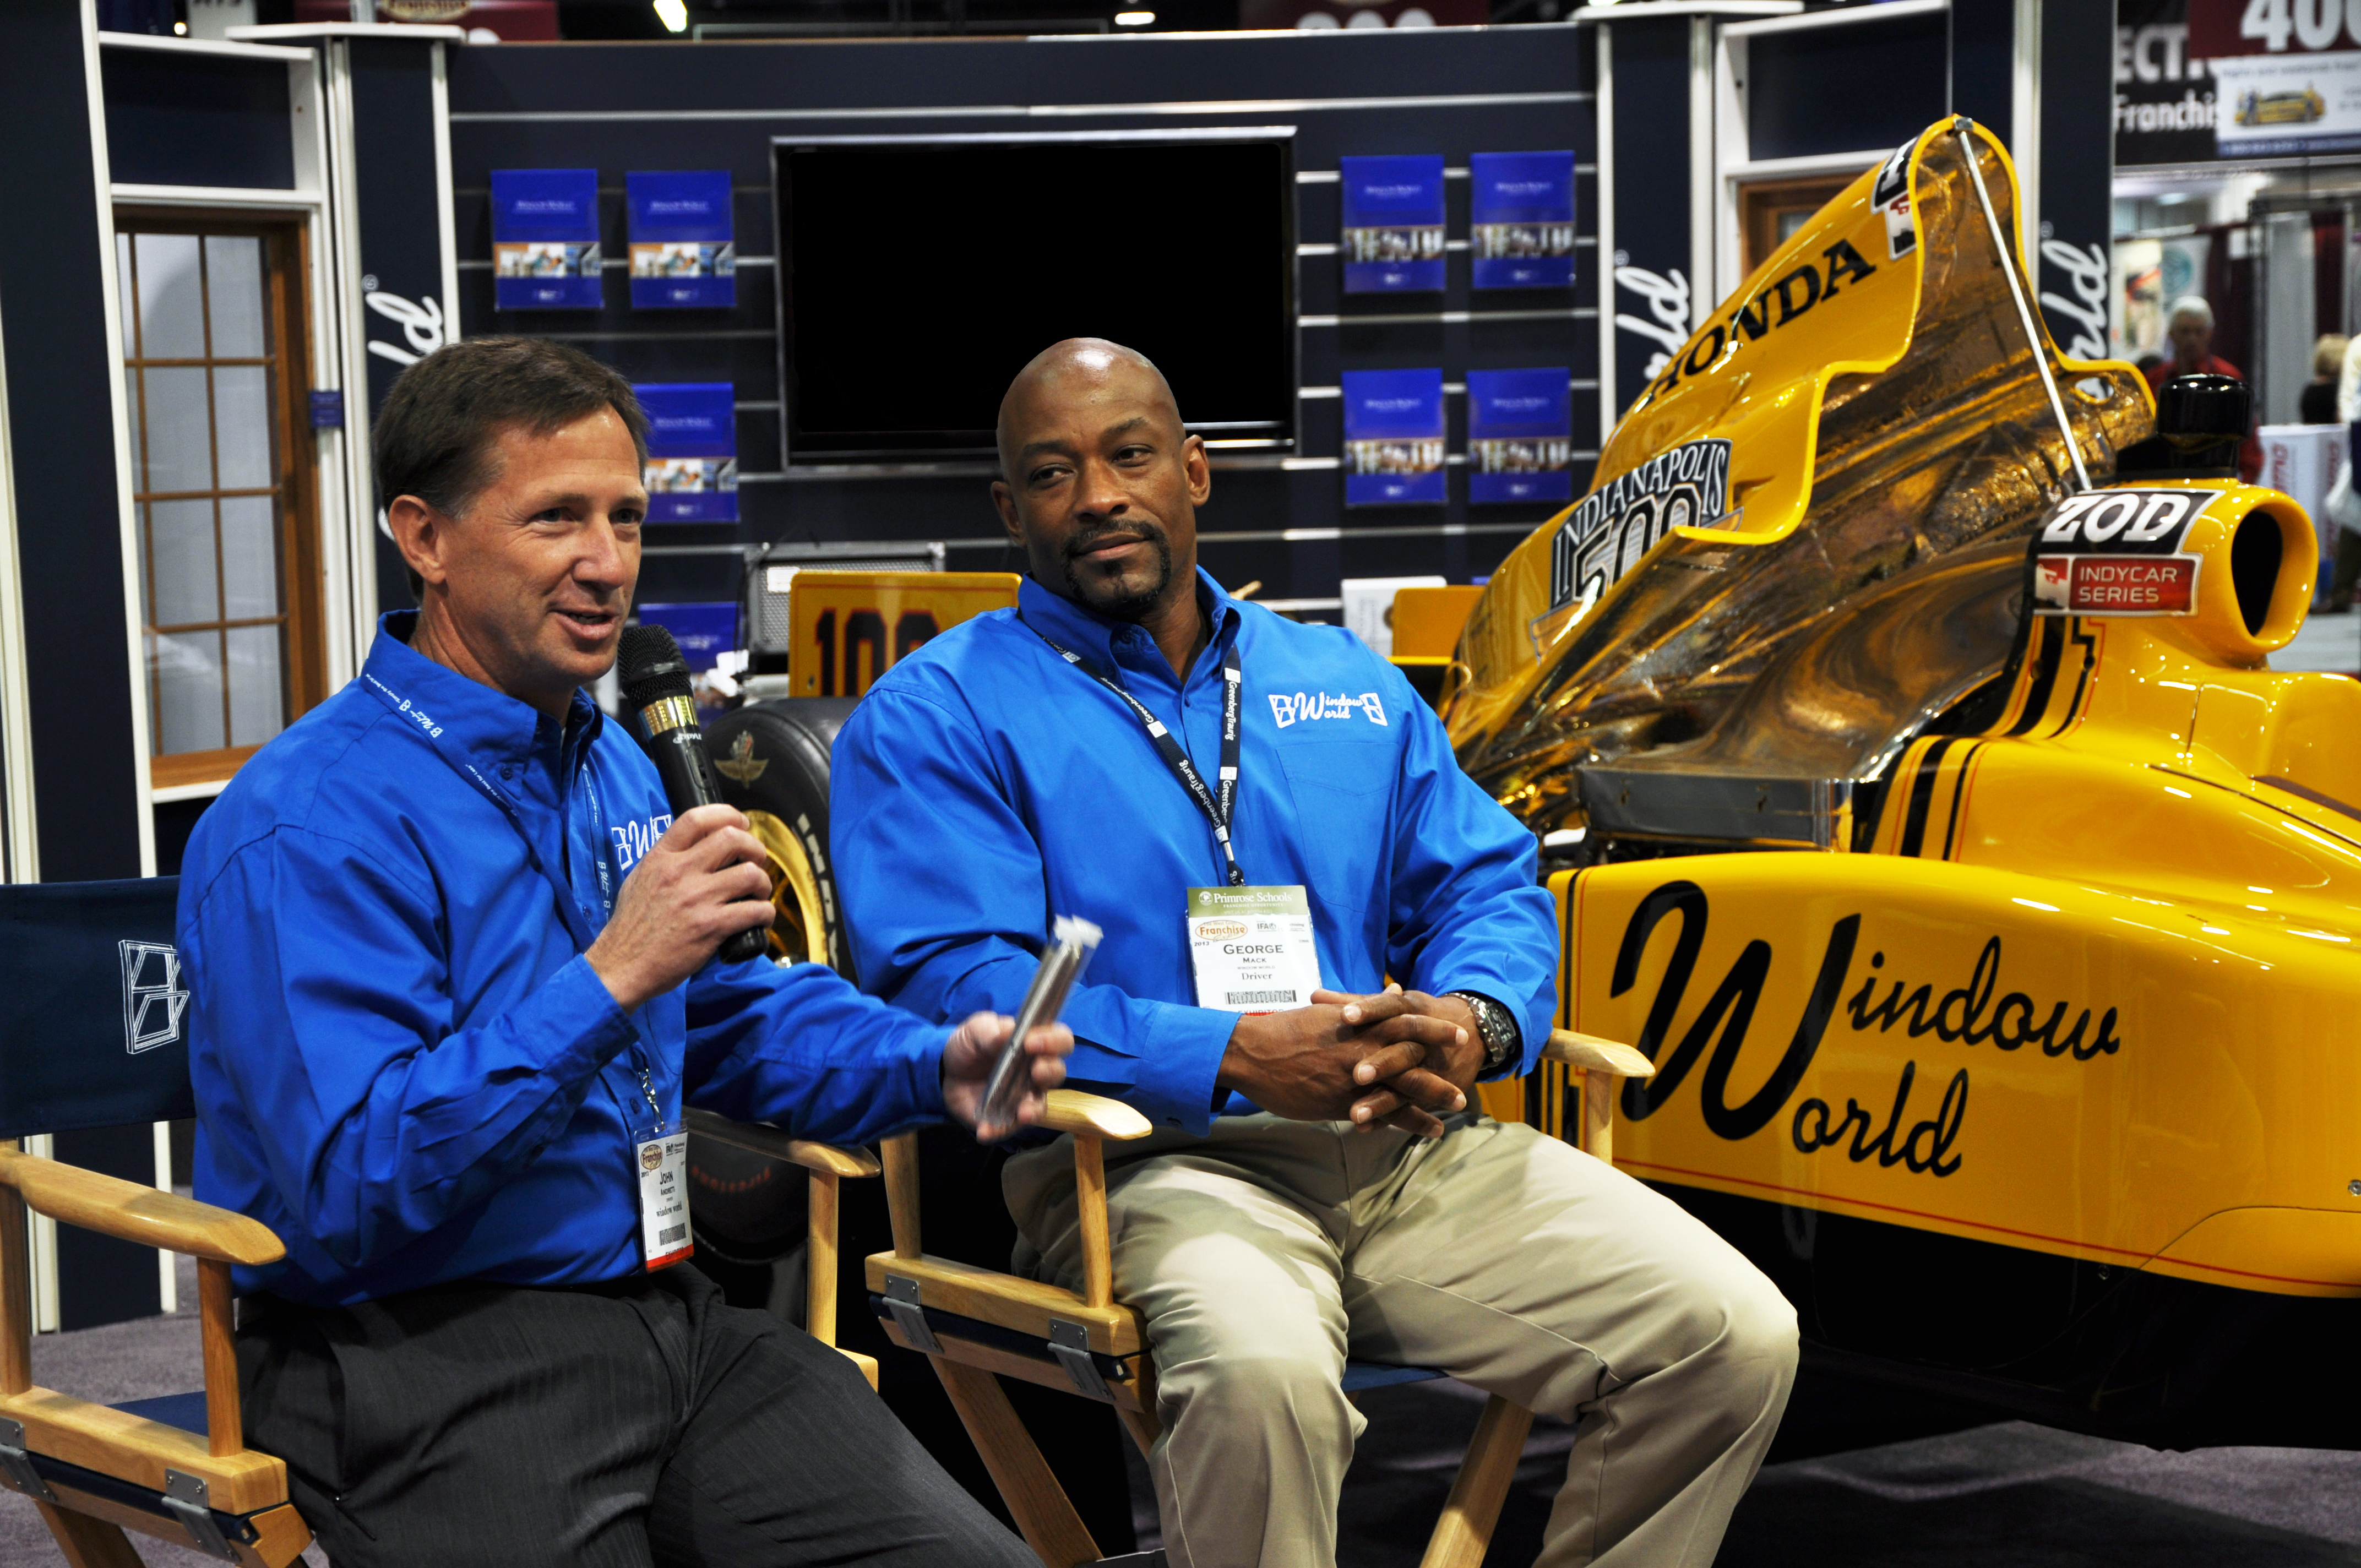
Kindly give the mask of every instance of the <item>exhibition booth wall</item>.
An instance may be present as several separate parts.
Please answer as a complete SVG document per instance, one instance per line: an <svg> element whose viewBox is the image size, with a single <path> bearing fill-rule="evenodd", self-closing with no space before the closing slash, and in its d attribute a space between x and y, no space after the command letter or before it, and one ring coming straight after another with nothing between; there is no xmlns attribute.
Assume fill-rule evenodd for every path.
<svg viewBox="0 0 2361 1568"><path fill-rule="evenodd" d="M1558 504L1471 505L1465 477L1466 378L1471 371L1562 367L1571 400L1573 494L1586 488L1598 426L1597 304L1583 290L1595 267L1595 124L1588 28L1543 28L1002 40L461 49L451 59L450 129L462 331L533 333L575 343L641 383L727 383L734 400L739 521L653 529L642 599L727 601L738 595L742 546L780 541L943 541L951 569L1003 568L1008 553L988 497L989 460L818 462L786 450L772 166L775 138L1291 130L1294 253L1266 259L1287 272L1298 312L1293 449L1217 453L1214 499L1202 516L1203 561L1219 578L1334 613L1341 576L1481 575ZM1069 215L1088 192L1005 190L995 229L946 231L927 190L875 190L867 242L883 254L919 249L933 257L943 291L965 295L999 252L1090 250L1120 269L1126 255L1209 254L1224 266L1246 262L1200 225L1207 194L1178 182L1128 191L1121 226L1071 226ZM606 278L596 310L500 310L494 300L494 170L594 169ZM634 309L627 282L626 179L639 170L726 170L738 253L734 304L721 309ZM1576 285L1480 291L1471 288L1469 159L1479 153L1572 151ZM1441 159L1446 241L1440 289L1346 294L1343 289L1341 159L1389 154ZM1378 370L1439 370L1448 417L1443 500L1346 508L1344 473L1345 377ZM1176 333L1219 334L1227 282L1213 275L1155 302ZM1023 362L967 367L974 345L951 334L893 371L917 384L951 373L1006 380ZM977 294L974 339L990 339L992 299ZM1080 315L1045 333L1092 333ZM1183 416L1205 418L1180 380Z"/></svg>
<svg viewBox="0 0 2361 1568"><path fill-rule="evenodd" d="M399 562L378 525L367 423L402 369L449 338L506 331L574 342L720 430L676 461L704 486L663 498L675 517L651 530L642 602L730 606L753 550L783 543L945 544L943 565L1010 566L972 426L990 422L923 413L939 383L994 388L1052 336L1106 329L1045 318L1013 339L995 293L1031 257L1070 264L1078 252L1139 285L1121 302L1176 368L1202 345L1261 355L1246 421L1221 404L1237 389L1180 398L1217 445L1215 496L1203 515L1203 558L1229 583L1306 617L1338 619L1345 578L1481 578L1560 503L1581 493L1615 416L1750 264L1743 225L1759 188L1871 168L1944 104L2009 128L2040 193L2027 248L2094 227L2103 244L2104 205L2076 193L2104 140L2054 133L2093 37L2069 7L1916 0L1799 15L1795 0L1676 0L1551 25L1481 29L676 45L465 46L458 29L335 24L247 29L236 43L104 35L72 0L40 0L13 33L25 84L6 106L12 144L50 149L1 170L17 210L44 215L0 241L12 488L0 507L0 847L12 880L170 873L191 827L243 756L351 675L381 609L407 604ZM839 275L866 286L850 320L826 323L846 371L867 377L890 417L897 377L917 424L868 452L798 406L803 351L781 314L781 148L844 149L875 138L1033 152L1154 150L1157 178L1115 195L854 180L816 225ZM147 249L262 239L281 338L269 415L273 471L255 486L233 484L225 446L195 492L157 478L170 382L203 375L215 422L234 414L225 390L256 366L212 338L192 363L156 337L172 309ZM45 1327L137 1314L170 1301L153 1255L85 1237L91 1259L44 1251ZM224 564L216 601L193 632L160 590L165 506L206 508ZM232 510L270 498L280 566L266 614L241 615L227 566ZM155 1128L80 1135L58 1154L139 1180L170 1179ZM1191 149L1264 161L1236 179L1278 180L1257 218L1191 185ZM1501 428L1490 466L1470 405L1488 384L1541 413L1530 427ZM723 194L707 228L663 229L659 203ZM572 268L557 308L500 308ZM175 685L159 649L218 649ZM574 200L582 228L563 235L531 203ZM633 276L633 245L660 240L672 260ZM239 648L276 638L274 663L241 667ZM882 364L840 357L867 331Z"/></svg>

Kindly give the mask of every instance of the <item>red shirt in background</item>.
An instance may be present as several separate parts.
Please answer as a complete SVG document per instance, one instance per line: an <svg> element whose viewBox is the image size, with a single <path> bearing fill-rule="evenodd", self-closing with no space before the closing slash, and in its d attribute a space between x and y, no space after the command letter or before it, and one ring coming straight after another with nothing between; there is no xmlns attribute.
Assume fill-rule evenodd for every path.
<svg viewBox="0 0 2361 1568"><path fill-rule="evenodd" d="M2146 372L2152 392L2160 393L2166 382L2179 374L2210 374L2224 376L2246 381L2245 373L2230 362L2209 353L2195 370L2182 370L2170 357ZM2238 471L2243 480L2254 483L2260 473L2262 456L2256 422L2250 422L2250 432L2239 450Z"/></svg>

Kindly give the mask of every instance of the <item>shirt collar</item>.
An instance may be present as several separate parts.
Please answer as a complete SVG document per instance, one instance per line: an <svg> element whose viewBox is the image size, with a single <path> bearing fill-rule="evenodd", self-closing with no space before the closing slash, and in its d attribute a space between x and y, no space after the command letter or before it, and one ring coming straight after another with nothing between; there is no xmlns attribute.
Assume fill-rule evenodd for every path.
<svg viewBox="0 0 2361 1568"><path fill-rule="evenodd" d="M1041 586L1028 576L1020 583L1018 610L1028 626L1104 669L1114 663L1112 641L1115 633L1128 623L1104 617ZM1201 565L1196 572L1200 605L1213 629L1209 646L1219 646L1235 634L1241 619L1236 602Z"/></svg>
<svg viewBox="0 0 2361 1568"><path fill-rule="evenodd" d="M419 619L415 609L384 613L362 673L362 685L394 712L418 725L426 738L451 756L492 763L522 762L559 738L559 727L530 705L430 660L409 646ZM587 747L598 734L604 717L583 691L577 687L570 700L567 726L577 747Z"/></svg>

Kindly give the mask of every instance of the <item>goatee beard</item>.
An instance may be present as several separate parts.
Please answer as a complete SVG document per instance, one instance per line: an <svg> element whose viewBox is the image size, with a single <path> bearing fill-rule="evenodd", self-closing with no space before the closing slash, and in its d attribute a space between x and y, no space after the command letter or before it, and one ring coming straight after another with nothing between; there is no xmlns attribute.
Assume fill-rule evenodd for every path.
<svg viewBox="0 0 2361 1568"><path fill-rule="evenodd" d="M1063 563L1069 596L1108 619L1137 623L1158 606L1171 583L1173 570L1170 543L1161 529L1132 525L1120 528L1104 527L1078 536L1068 545ZM1105 583L1088 587L1075 570L1074 562L1109 534L1118 532L1138 533L1152 549L1158 564L1151 584L1135 592L1123 592Z"/></svg>

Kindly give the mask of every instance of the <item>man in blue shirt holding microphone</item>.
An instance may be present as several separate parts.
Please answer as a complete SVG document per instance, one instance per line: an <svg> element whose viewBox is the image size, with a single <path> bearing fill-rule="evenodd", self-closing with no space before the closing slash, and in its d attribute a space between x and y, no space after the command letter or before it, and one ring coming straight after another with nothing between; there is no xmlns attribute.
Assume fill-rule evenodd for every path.
<svg viewBox="0 0 2361 1568"><path fill-rule="evenodd" d="M239 1360L248 1442L287 1461L293 1497L339 1567L577 1565L1031 1564L1031 1555L927 1457L843 1357L769 1316L729 1308L686 1258L683 1105L775 1124L804 1138L858 1144L950 1115L972 1124L1010 1021L979 1014L950 1030L862 996L822 966L715 960L721 941L771 919L762 850L734 809L705 806L673 819L653 763L580 690L612 665L640 560L645 421L627 383L576 350L526 339L479 339L445 348L404 372L376 428L376 468L422 609L386 617L360 675L252 758L201 819L185 856L178 933L191 988L196 1195L268 1223L288 1245L283 1264L240 1272ZM1064 1031L1037 1030L1024 1121L1060 1077Z"/></svg>
<svg viewBox="0 0 2361 1568"><path fill-rule="evenodd" d="M1001 406L996 505L1029 566L1016 609L963 623L898 663L870 689L834 745L831 840L863 981L879 994L939 1020L1017 1005L1055 915L1087 917L1105 937L1062 1014L1077 1040L1070 1072L1143 1110L1160 1131L1106 1152L1116 1294L1146 1315L1164 1430L1149 1459L1174 1568L1330 1568L1339 1486L1362 1420L1337 1386L1345 1357L1436 1366L1579 1428L1539 1562L1549 1566L1708 1564L1777 1426L1794 1374L1797 1331L1790 1306L1742 1257L1668 1200L1563 1144L1472 1110L1474 1083L1529 1069L1551 1026L1558 938L1530 834L1459 771L1442 725L1393 669L1340 629L1299 625L1231 598L1195 565L1195 511L1211 494L1207 457L1152 364L1120 345L1082 338L1048 349L1019 375ZM1081 1274L1071 1161L1049 1148L1013 1158L1004 1179L1027 1263L1071 1285Z"/></svg>

